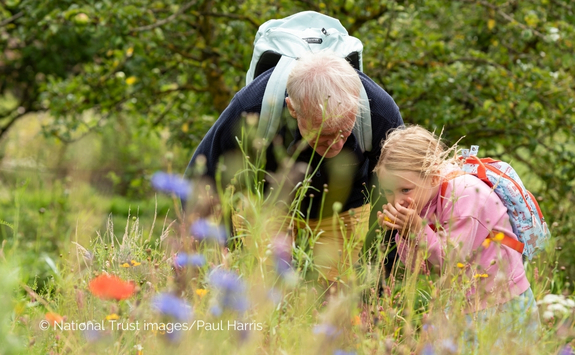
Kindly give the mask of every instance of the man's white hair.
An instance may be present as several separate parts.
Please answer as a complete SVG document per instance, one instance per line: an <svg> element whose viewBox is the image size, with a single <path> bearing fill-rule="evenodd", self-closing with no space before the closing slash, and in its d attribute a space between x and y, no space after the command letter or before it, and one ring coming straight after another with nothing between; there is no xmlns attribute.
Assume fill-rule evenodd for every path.
<svg viewBox="0 0 575 355"><path fill-rule="evenodd" d="M341 58L331 51L321 51L316 53L308 52L297 60L288 78L287 85L287 92L293 107L297 113L309 120L322 118L324 121L323 128L339 128L350 112L357 113L360 106L359 95L362 83L357 72L345 58Z"/></svg>

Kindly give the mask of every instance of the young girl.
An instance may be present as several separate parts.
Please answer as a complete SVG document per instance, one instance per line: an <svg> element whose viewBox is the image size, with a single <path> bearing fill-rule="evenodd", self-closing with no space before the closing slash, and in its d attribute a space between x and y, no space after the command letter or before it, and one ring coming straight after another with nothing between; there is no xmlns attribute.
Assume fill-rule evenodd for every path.
<svg viewBox="0 0 575 355"><path fill-rule="evenodd" d="M537 309L529 282L526 277L521 254L517 251L491 240L500 232L515 239L506 208L494 191L486 184L474 176L462 173L456 158L449 158L455 148L447 149L434 134L418 126L398 128L391 132L383 144L381 156L375 170L380 181L383 192L388 202L378 214L378 222L384 228L396 230L395 238L398 254L404 263L414 266L418 250L424 249L425 266L431 266L443 273L447 267L453 267L456 272L463 272L470 285L466 292L467 304L465 313L483 316L517 309L521 314L538 319ZM441 187L443 182L447 183L444 194Z"/></svg>

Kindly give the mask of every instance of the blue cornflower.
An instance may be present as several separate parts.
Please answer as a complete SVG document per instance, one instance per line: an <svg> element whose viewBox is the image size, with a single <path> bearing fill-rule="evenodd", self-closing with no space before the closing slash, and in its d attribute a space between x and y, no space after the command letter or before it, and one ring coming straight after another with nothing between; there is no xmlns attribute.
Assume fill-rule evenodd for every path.
<svg viewBox="0 0 575 355"><path fill-rule="evenodd" d="M421 355L435 355L435 352L432 345L428 343L429 344L426 344L422 350Z"/></svg>
<svg viewBox="0 0 575 355"><path fill-rule="evenodd" d="M227 234L225 228L221 226L211 223L204 219L199 219L192 224L190 228L190 232L195 239L200 241L209 240L213 240L221 244L225 243L227 238Z"/></svg>
<svg viewBox="0 0 575 355"><path fill-rule="evenodd" d="M313 334L318 335L324 335L327 337L335 339L336 338L341 334L341 330L337 328L334 326L327 324L318 324L320 325L315 325L313 329Z"/></svg>
<svg viewBox="0 0 575 355"><path fill-rule="evenodd" d="M457 353L458 347L456 343L451 339L443 339L440 344L442 350L445 350L451 353Z"/></svg>
<svg viewBox="0 0 575 355"><path fill-rule="evenodd" d="M171 294L167 293L162 293L156 296L155 296L152 302L153 306L161 313L168 316L172 317L180 321L186 321L192 318L192 307L186 302L175 296Z"/></svg>
<svg viewBox="0 0 575 355"><path fill-rule="evenodd" d="M290 242L287 236L278 236L273 242L273 252L276 272L281 276L285 276L293 271L291 266L292 258L292 250Z"/></svg>
<svg viewBox="0 0 575 355"><path fill-rule="evenodd" d="M559 355L575 355L575 351L574 350L571 346L572 345L568 344L564 346L559 353Z"/></svg>
<svg viewBox="0 0 575 355"><path fill-rule="evenodd" d="M348 352L343 350L338 349L334 351L333 355L356 355L357 353L352 351Z"/></svg>
<svg viewBox="0 0 575 355"><path fill-rule="evenodd" d="M175 266L179 268L187 266L201 267L201 266L205 265L206 261L205 257L201 254L194 254L190 255L185 253L180 253L175 257L174 262Z"/></svg>
<svg viewBox="0 0 575 355"><path fill-rule="evenodd" d="M173 193L177 196L182 199L186 199L191 191L191 187L190 183L186 180L176 175L170 174L163 172L156 172L151 179L151 183L154 188L159 191L167 193Z"/></svg>
<svg viewBox="0 0 575 355"><path fill-rule="evenodd" d="M246 286L242 279L236 274L229 271L217 269L212 272L209 276L209 283L218 291L219 301L222 307L241 312L245 312L249 306L249 302L246 296Z"/></svg>

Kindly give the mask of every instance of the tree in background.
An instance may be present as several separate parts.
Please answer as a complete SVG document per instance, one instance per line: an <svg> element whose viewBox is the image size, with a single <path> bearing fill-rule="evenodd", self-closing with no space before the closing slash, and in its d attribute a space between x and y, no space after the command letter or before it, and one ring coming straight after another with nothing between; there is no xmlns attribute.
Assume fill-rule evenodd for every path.
<svg viewBox="0 0 575 355"><path fill-rule="evenodd" d="M574 79L575 5L565 0L443 0L391 1L336 0L327 2L250 0L242 1L127 1L95 0L81 3L59 0L1 0L0 5L0 92L13 98L9 105L0 103L0 136L27 111L49 111L53 119L43 130L65 141L72 141L121 117L132 117L139 129L168 129L172 141L191 148L195 146L235 93L243 86L252 51L252 43L258 26L269 19L284 17L299 11L314 10L338 18L351 34L364 42L364 71L391 94L399 105L405 121L441 130L447 140L453 142L465 134L464 145L480 144L482 154L505 157L513 163L522 163L540 185L536 188L549 218L559 224L554 233L566 236L573 224L567 215L575 199L572 191L575 174L575 83Z"/></svg>

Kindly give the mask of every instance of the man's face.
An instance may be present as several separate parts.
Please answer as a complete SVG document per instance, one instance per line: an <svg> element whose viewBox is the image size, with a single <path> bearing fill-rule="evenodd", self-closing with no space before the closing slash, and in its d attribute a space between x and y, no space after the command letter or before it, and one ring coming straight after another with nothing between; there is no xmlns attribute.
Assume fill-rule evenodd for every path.
<svg viewBox="0 0 575 355"><path fill-rule="evenodd" d="M315 148L316 153L326 158L330 158L334 157L340 153L347 139L352 133L356 118L356 114L351 112L341 120L341 126L330 128L322 127L322 116L315 117L311 120L298 113L294 110L290 109L291 115L296 118L299 130L305 140L306 140L310 147ZM288 100L288 109L291 106Z"/></svg>

